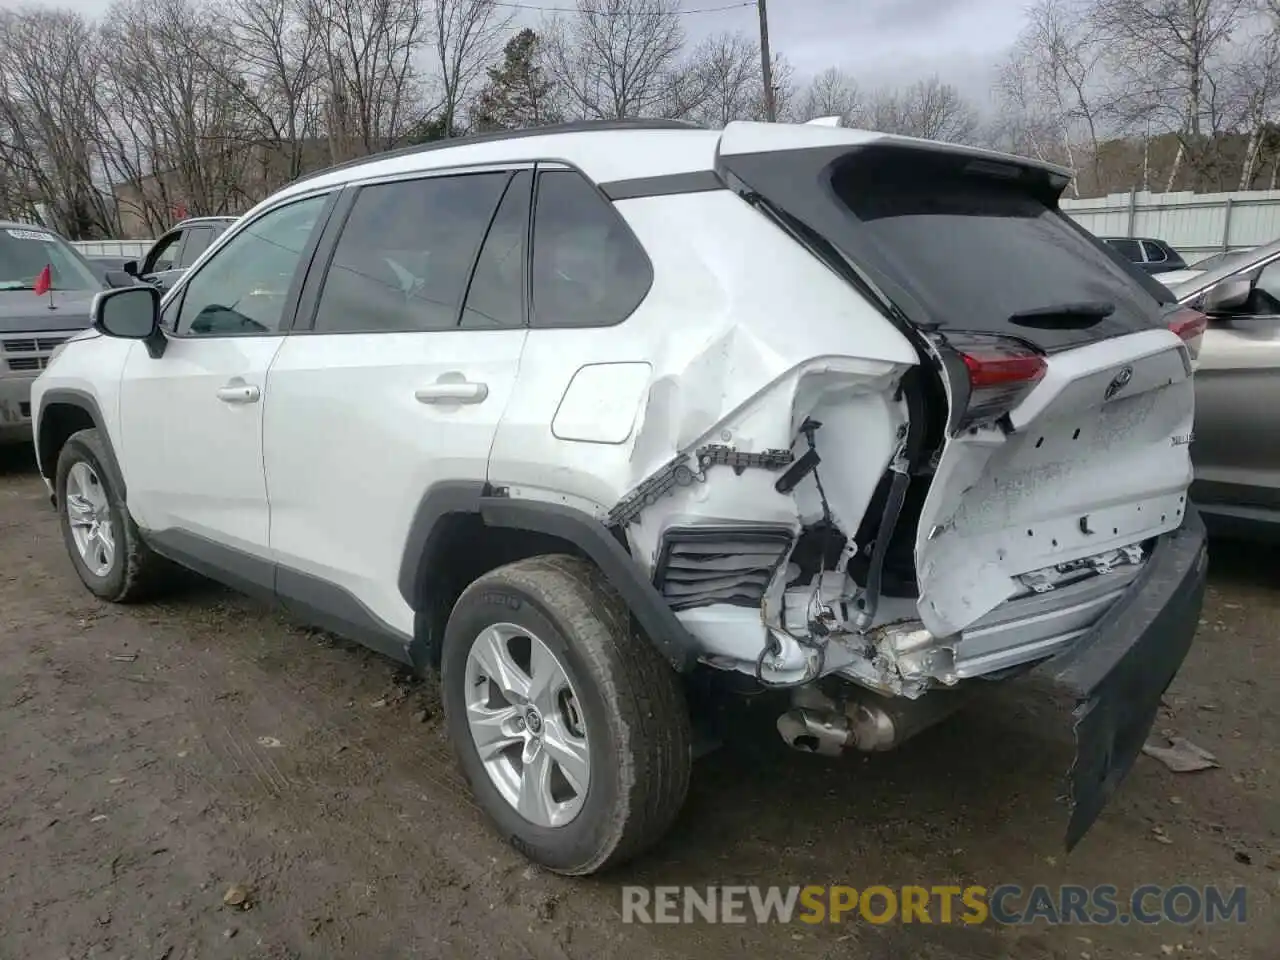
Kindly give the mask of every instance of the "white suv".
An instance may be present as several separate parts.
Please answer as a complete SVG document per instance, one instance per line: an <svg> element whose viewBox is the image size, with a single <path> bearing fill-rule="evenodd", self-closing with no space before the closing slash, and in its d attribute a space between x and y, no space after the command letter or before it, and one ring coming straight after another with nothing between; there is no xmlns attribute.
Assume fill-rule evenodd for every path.
<svg viewBox="0 0 1280 960"><path fill-rule="evenodd" d="M777 728L792 746L824 753L887 749L954 709L982 679L1022 683L1066 706L1077 745L1068 846L1080 838L1131 764L1195 632L1205 582L1204 532L1186 498L1193 405L1190 359L1204 320L1058 212L1065 171L983 151L824 126L735 123L718 132L671 123L625 122L530 130L415 147L337 167L294 183L255 208L216 242L164 298L146 286L105 292L94 303L94 329L66 345L35 385L38 453L77 573L95 595L117 602L149 596L170 561L198 570L423 670L439 668L449 732L477 798L505 836L532 859L562 873L585 874L632 856L664 833L685 798L692 758L686 679L695 669L733 672L751 686L790 689Z"/></svg>

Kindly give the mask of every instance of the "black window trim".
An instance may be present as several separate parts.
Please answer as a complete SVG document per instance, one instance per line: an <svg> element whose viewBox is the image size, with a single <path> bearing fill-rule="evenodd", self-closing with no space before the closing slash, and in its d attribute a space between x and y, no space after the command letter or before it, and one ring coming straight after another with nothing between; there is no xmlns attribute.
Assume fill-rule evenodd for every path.
<svg viewBox="0 0 1280 960"><path fill-rule="evenodd" d="M459 309L453 329L460 331L495 332L504 330L529 328L531 311L531 283L532 279L531 260L533 213L538 171L535 164L530 173L525 221L521 269L521 311L519 327L499 327L494 330L480 330L462 325L473 283L491 231L508 193L512 189L521 170L513 170L491 215L474 256L460 303Z"/></svg>
<svg viewBox="0 0 1280 960"><path fill-rule="evenodd" d="M1161 241L1143 238L1139 241L1141 249L1145 262L1152 263L1165 263L1170 260L1169 251ZM1160 259L1154 260L1150 258L1148 246L1153 248L1161 254Z"/></svg>
<svg viewBox="0 0 1280 960"><path fill-rule="evenodd" d="M173 263L177 265L186 241L185 227L179 226L170 229L163 234L152 245L145 256L140 273L144 276L157 272L166 272L156 270L152 257L156 250L170 237L176 234L178 238L175 242ZM171 267L167 269L174 269L177 267Z"/></svg>
<svg viewBox="0 0 1280 960"><path fill-rule="evenodd" d="M297 312L304 283L311 271L311 264L315 257L321 237L325 234L342 191L333 187L325 188L285 197L261 211L251 220L242 220L215 238L206 251L212 250L216 243L219 252L242 232L260 221L265 217L285 207L320 197L325 199L293 276L286 298L279 328L273 331L224 333L213 335L194 335L176 332L189 281L200 272L192 269L186 270L161 304L161 313L171 304L175 304L174 329L164 329L165 338L194 341L287 336L297 321ZM201 264L201 270L207 269L208 260Z"/></svg>

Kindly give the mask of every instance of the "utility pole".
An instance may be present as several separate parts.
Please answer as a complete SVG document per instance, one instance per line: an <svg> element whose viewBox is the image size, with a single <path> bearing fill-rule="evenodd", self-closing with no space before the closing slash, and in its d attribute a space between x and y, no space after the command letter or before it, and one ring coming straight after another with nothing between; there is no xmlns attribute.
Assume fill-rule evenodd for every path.
<svg viewBox="0 0 1280 960"><path fill-rule="evenodd" d="M759 18L760 38L765 115L768 122L776 122L776 115L775 92L773 84L771 59L768 32L766 0L757 0Z"/></svg>

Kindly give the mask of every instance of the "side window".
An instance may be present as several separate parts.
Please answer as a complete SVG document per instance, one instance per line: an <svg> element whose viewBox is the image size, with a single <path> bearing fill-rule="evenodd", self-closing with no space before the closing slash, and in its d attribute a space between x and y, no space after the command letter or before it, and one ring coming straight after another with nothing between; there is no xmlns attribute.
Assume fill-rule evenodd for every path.
<svg viewBox="0 0 1280 960"><path fill-rule="evenodd" d="M195 226L186 231L187 235L185 244L182 249L180 267L185 268L190 267L211 243L213 236L212 228L205 226Z"/></svg>
<svg viewBox="0 0 1280 960"><path fill-rule="evenodd" d="M177 334L194 336L225 336L279 332L293 279L327 198L322 194L276 208L241 230L191 277L180 294L182 300L177 319Z"/></svg>
<svg viewBox="0 0 1280 960"><path fill-rule="evenodd" d="M143 273L147 274L165 271L173 269L181 245L182 231L174 231L161 238L149 253L143 267Z"/></svg>
<svg viewBox="0 0 1280 960"><path fill-rule="evenodd" d="M1280 260L1274 260L1262 269L1258 275L1250 300L1251 306L1255 306L1254 314L1267 316L1280 314Z"/></svg>
<svg viewBox="0 0 1280 960"><path fill-rule="evenodd" d="M456 329L468 281L481 243L511 174L498 172L439 177L374 185L361 189L340 236L320 295L314 327L316 333L426 331Z"/></svg>
<svg viewBox="0 0 1280 960"><path fill-rule="evenodd" d="M523 327L526 282L525 263L533 174L529 171L521 171L512 178L492 222L471 279L460 327L474 329L513 328Z"/></svg>
<svg viewBox="0 0 1280 960"><path fill-rule="evenodd" d="M614 325L626 319L643 300L652 282L652 267L645 252L613 206L589 182L576 172L555 170L541 173L538 178L533 235L531 324L536 327L585 327Z"/></svg>
<svg viewBox="0 0 1280 960"><path fill-rule="evenodd" d="M1142 246L1147 262L1163 262L1168 259L1167 254L1159 244L1151 241L1143 240Z"/></svg>
<svg viewBox="0 0 1280 960"><path fill-rule="evenodd" d="M1123 256L1130 261L1139 263L1143 262L1143 256L1138 241L1130 239L1111 239L1106 241Z"/></svg>

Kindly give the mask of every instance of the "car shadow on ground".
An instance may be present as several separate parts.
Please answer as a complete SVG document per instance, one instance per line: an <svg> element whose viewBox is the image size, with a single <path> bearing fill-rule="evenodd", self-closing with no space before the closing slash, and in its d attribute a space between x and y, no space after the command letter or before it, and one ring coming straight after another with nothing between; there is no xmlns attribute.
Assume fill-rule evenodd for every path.
<svg viewBox="0 0 1280 960"><path fill-rule="evenodd" d="M38 472L33 445L29 442L0 445L0 477L18 477L24 475L34 475Z"/></svg>

